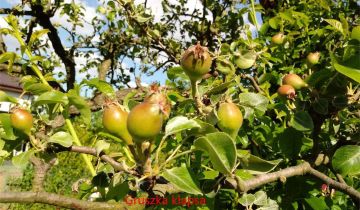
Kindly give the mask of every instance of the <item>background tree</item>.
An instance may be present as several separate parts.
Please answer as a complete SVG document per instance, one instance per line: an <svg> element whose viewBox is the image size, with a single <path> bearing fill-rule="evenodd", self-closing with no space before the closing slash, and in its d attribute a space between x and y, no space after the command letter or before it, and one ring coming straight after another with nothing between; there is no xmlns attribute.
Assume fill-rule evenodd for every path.
<svg viewBox="0 0 360 210"><path fill-rule="evenodd" d="M22 132L9 122L11 114L1 114L0 158L12 158L13 164L24 167L30 160L34 173L32 190L20 193L6 192L0 194L0 202L43 203L69 208L122 208L135 207L122 201L128 196L152 198L158 196L166 197L175 194L185 196L201 195L207 199L206 207L212 209L233 209L238 208L255 209L357 209L360 204L359 181L360 166L359 125L360 70L359 49L359 6L356 1L311 1L201 1L191 10L193 1L162 1L162 17L152 15L146 2L139 4L126 0L100 2L93 19L88 20L86 8L76 1L30 0L11 8L0 9L9 25L0 31L3 35L12 36L21 44L16 52L6 51L6 44L0 38L2 68L22 75L23 90L39 96L29 108L35 120L31 132ZM74 190L82 200L48 192L42 186L45 176L59 154L65 151L80 153L91 175L84 175L88 180L76 182ZM102 108L119 108L123 113L131 110L128 120L130 139L102 124ZM187 59L193 59L201 66L207 50L212 58L212 65L208 72L190 82L192 68L185 65ZM165 86L142 87L142 75L164 75L158 72L166 72ZM235 117L241 128L224 124L232 115L225 115L222 107L240 108L241 113ZM13 158L9 152L22 142L27 142L31 149ZM142 124L143 116L153 116L143 107L156 107L156 123ZM63 13L71 26L58 25L51 18ZM84 87L98 90L95 98L83 99ZM87 60L80 70L76 65L76 58L82 54ZM161 132L140 133L157 124ZM16 103L16 99L1 93L1 100ZM98 202L87 201L93 192L99 192ZM82 82L76 79L82 72L90 72ZM109 125L125 125L124 117L113 118L120 121ZM91 68L98 68L98 78L91 74ZM137 89L129 89L131 82L136 83ZM90 35L81 31L92 27ZM199 43L185 54L184 50ZM66 39L62 32L69 34ZM158 209L164 206L151 206Z"/></svg>

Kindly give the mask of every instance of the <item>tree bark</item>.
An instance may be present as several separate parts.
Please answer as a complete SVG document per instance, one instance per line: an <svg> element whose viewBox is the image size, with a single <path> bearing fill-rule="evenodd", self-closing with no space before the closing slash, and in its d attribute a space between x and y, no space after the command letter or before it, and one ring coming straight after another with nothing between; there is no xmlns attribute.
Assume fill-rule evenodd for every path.
<svg viewBox="0 0 360 210"><path fill-rule="evenodd" d="M121 209L129 209L130 206L123 203L118 203L96 202L86 201L73 198L61 195L51 193L43 192L0 192L0 203L40 203L58 206L71 209L86 210L103 210L110 209L108 210Z"/></svg>

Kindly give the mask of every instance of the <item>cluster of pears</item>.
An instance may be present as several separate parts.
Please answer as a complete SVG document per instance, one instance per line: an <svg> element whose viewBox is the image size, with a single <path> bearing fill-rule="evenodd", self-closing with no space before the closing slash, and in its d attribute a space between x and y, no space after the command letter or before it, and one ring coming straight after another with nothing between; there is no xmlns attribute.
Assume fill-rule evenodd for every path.
<svg viewBox="0 0 360 210"><path fill-rule="evenodd" d="M146 140L152 140L156 135L160 133L164 120L169 116L170 112L170 104L163 92L157 91L153 91L143 102L133 107L129 113L121 106L116 103L110 103L105 106L103 113L103 125L106 130L110 133L116 136L125 141L127 145L133 145L135 141L135 143L140 143Z"/></svg>
<svg viewBox="0 0 360 210"><path fill-rule="evenodd" d="M197 45L192 46L186 50L182 57L181 61L181 65L185 72L189 78L192 84L192 88L194 87L193 84L200 80L204 75L210 71L212 60L207 48L202 46L198 43ZM230 101L221 102L217 111L218 121L218 127L223 131L227 133L234 138L237 134L243 122L243 116L239 108L235 104ZM253 65L253 62L250 63Z"/></svg>
<svg viewBox="0 0 360 210"><path fill-rule="evenodd" d="M279 96L289 99L291 99L295 98L296 94L295 90L298 90L309 86L308 85L307 83L303 81L301 77L295 74L288 74L284 76L282 80L282 85L278 88L277 92Z"/></svg>

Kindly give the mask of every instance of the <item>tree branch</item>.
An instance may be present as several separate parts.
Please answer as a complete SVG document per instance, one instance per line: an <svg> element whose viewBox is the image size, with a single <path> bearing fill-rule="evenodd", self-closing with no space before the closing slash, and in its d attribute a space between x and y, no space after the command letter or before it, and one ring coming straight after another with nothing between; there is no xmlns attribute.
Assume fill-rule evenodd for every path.
<svg viewBox="0 0 360 210"><path fill-rule="evenodd" d="M34 168L33 188L33 191L37 192L40 191L44 191L44 186L43 186L46 175L49 169L55 164L56 160L56 158L54 158L47 163L45 162L41 159L33 156L34 157L30 158L30 162L33 164Z"/></svg>
<svg viewBox="0 0 360 210"><path fill-rule="evenodd" d="M53 25L50 20L50 16L43 11L43 6L38 4L32 4L31 7L33 11L33 16L37 18L38 22L44 29L48 29L49 31L48 36L51 42L52 42L53 48L55 52L60 58L64 64L65 65L67 76L66 74L67 80L67 88L68 90L74 88L76 70L75 72L75 63L74 59L71 54L67 51L65 49L58 34L57 30Z"/></svg>
<svg viewBox="0 0 360 210"><path fill-rule="evenodd" d="M40 203L58 206L71 209L102 210L107 209L111 210L116 209L128 209L127 205L123 203L118 203L96 202L86 201L73 198L61 195L51 193L41 192L0 192L0 203Z"/></svg>
<svg viewBox="0 0 360 210"><path fill-rule="evenodd" d="M10 14L18 16L27 15L32 16L33 14L33 12L31 11L24 11L18 10L14 8L0 8L0 14Z"/></svg>
<svg viewBox="0 0 360 210"><path fill-rule="evenodd" d="M284 177L286 178L294 176L309 174L313 176L318 178L334 188L347 194L352 197L355 202L354 197L359 204L360 200L360 192L345 183L341 183L334 180L322 173L312 168L308 162L305 162L299 165L286 168L279 171L266 174L260 175L254 178L244 181L240 184L242 185L242 189L237 191L242 193L259 187L268 183L270 183L280 179ZM235 179L229 179L227 180L233 188L238 189L237 185L238 185Z"/></svg>
<svg viewBox="0 0 360 210"><path fill-rule="evenodd" d="M242 78L249 79L251 81L252 85L256 90L257 92L261 93L262 91L261 89L254 78L252 76L243 74L242 77Z"/></svg>
<svg viewBox="0 0 360 210"><path fill-rule="evenodd" d="M72 152L82 153L100 157L100 159L110 164L114 169L118 171L122 171L126 172L135 176L139 176L137 172L130 169L122 162L118 162L109 156L104 154L105 153L100 153L98 156L96 149L90 147L82 146L77 146L73 145L68 149Z"/></svg>

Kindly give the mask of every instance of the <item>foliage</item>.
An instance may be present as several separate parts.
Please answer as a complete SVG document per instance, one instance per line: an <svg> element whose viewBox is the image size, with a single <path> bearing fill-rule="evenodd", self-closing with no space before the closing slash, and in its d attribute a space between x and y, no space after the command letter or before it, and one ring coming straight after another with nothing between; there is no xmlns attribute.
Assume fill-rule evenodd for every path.
<svg viewBox="0 0 360 210"><path fill-rule="evenodd" d="M359 5L354 1L303 0L297 1L260 1L260 5L252 1L202 1L203 10L196 9L190 14L187 10L188 1L162 1L163 15L157 22L144 5L125 0L108 1L96 10L101 17L92 19L93 35L83 35L76 30L84 24L84 9L80 4L60 2L56 5L47 0L26 2L5 18L10 27L0 29L0 33L12 36L20 43L20 53L6 52L0 55L0 61L7 64L10 71L16 64L24 67L19 73L25 91L37 96L30 107L35 121L30 134L18 133L9 122L9 113L0 114L0 159L11 159L15 165L25 167L32 155L47 161L56 156L63 167L55 166L48 174L45 186L46 191L72 195L69 188L77 179L87 177L83 170L87 168L92 176L92 181L79 183L77 197L87 201L93 193L99 193L98 201L126 202L127 197L133 199L162 197L171 200L175 197L206 198L206 204L191 207L201 209L356 209L357 199L346 194L346 189L360 190L359 171L360 162L359 135L360 128L359 113L360 78ZM142 139L132 144L105 130L101 122L102 108L110 101L130 112L138 103L153 101L159 110L162 125L161 132L151 139ZM183 51L198 41L208 49L213 60L209 73L204 74L199 83L191 82L179 65ZM329 178L347 184L346 188L331 186L322 189L323 182L308 175L293 177L280 176L253 189L246 189L247 184L261 176L265 177L272 172L295 167L304 162L310 162L312 166ZM231 101L239 107L244 117L243 125L235 135L228 135L218 124L217 111L220 103ZM126 89L130 78L123 66L123 59L128 59L141 65L128 68L129 72L152 74L161 70L167 71L167 78L163 86L142 87L137 77L137 89ZM69 32L73 46L68 51L57 40L57 28L42 21L53 16L57 10L66 15L73 27ZM74 56L78 53L83 53L90 61L79 71L87 71L93 67L98 67L99 78L75 82ZM277 92L284 76L297 73L305 83L296 88L296 96L289 98L280 97ZM44 29L29 33L31 25L23 28L15 15L21 15L26 5L32 8L29 12ZM61 151L68 150L81 153L82 144L89 150L80 157L64 158ZM58 55L54 57L40 51L51 48L48 43L42 44L41 39L47 35ZM29 144L30 150L13 157L10 152L22 143ZM60 61L65 65L66 79L51 73ZM307 55L320 52L319 62L307 62ZM85 88L96 90L93 98L82 97ZM81 48L95 48L102 58L90 60L94 52ZM67 84L67 91L53 87L54 82ZM16 99L1 93L1 100L14 103ZM273 44L272 37L283 33L284 40ZM171 206L182 208L191 204L187 199L183 205ZM168 108L167 103L171 103L171 113L167 116ZM146 204L150 208L161 208L162 206ZM139 120L134 125L148 126ZM94 41L90 38L97 35L100 41ZM261 14L262 25L257 24L260 20L257 14ZM24 42L26 34L30 39Z"/></svg>
<svg viewBox="0 0 360 210"><path fill-rule="evenodd" d="M77 197L76 193L73 192L72 188L75 183L81 179L86 179L89 175L87 170L84 166L82 162L78 161L79 159L79 155L75 153L63 152L58 155L58 160L59 164L55 166L48 172L49 174L45 182L45 187L46 191L56 193L67 195L73 197ZM13 191L27 191L32 189L33 167L28 166L24 171L23 178L13 179L8 182L9 189ZM12 209L57 209L53 206L41 204L13 204L9 207Z"/></svg>

